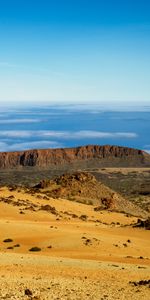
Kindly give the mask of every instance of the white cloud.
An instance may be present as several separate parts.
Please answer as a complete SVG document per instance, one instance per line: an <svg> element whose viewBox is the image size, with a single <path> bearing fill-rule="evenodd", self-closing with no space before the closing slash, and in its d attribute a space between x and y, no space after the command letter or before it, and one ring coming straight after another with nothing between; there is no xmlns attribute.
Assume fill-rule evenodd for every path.
<svg viewBox="0 0 150 300"><path fill-rule="evenodd" d="M63 138L70 138L72 134L72 137L74 133L71 134L70 132L66 131L40 131L36 133L39 135L37 136L44 137L48 137Z"/></svg>
<svg viewBox="0 0 150 300"><path fill-rule="evenodd" d="M0 124L17 124L32 123L38 123L43 121L41 119L37 119L31 118L33 119L29 119L25 118L27 119L6 119L0 120Z"/></svg>
<svg viewBox="0 0 150 300"><path fill-rule="evenodd" d="M131 132L116 132L115 135L115 137L120 138L136 138L139 136L135 133Z"/></svg>
<svg viewBox="0 0 150 300"><path fill-rule="evenodd" d="M10 131L11 130L7 131L0 131L0 137L11 138L25 138L32 137L34 133L35 132L30 131L20 130L14 130Z"/></svg>
<svg viewBox="0 0 150 300"><path fill-rule="evenodd" d="M28 138L35 137L42 138L47 137L54 138L73 139L95 138L99 139L112 138L110 139L128 138L126 139L133 138L137 138L138 136L136 133L132 132L108 132L94 131L86 130L73 132L69 131L53 131L43 130L38 131L22 130L15 130L9 131L0 131L0 137L11 138Z"/></svg>
<svg viewBox="0 0 150 300"><path fill-rule="evenodd" d="M72 134L72 138L136 138L137 136L137 134L136 133L128 132L108 132L92 131L79 131L77 132L76 132Z"/></svg>
<svg viewBox="0 0 150 300"><path fill-rule="evenodd" d="M102 139L121 139L119 138L127 139L131 139L136 138L138 137L136 133L130 132L110 132L90 131L86 131L88 130L82 131L73 132L67 131L30 131L20 130L12 131L0 131L0 152L9 151L15 151L31 149L56 148L63 147L62 143L58 140L72 140L97 139L97 143ZM30 140L34 138L36 140ZM148 152L150 150L144 150ZM19 138L19 143L18 141Z"/></svg>
<svg viewBox="0 0 150 300"><path fill-rule="evenodd" d="M55 148L59 148L64 146L60 143L56 141L36 141L32 142L27 142L19 143L15 143L11 145L6 144L8 143L0 142L0 152L11 151L19 151L33 149L38 149Z"/></svg>
<svg viewBox="0 0 150 300"><path fill-rule="evenodd" d="M112 102L107 101L107 102L100 101L99 103L93 102L93 104L89 104L88 102L82 104L78 103L67 104L63 103L64 104L60 103L53 103L50 105L44 105L43 108L60 110L67 111L71 113L78 112L83 112L94 113L111 112L150 112L150 106L149 104L148 106L146 102L141 104L139 102L136 106L133 102L127 104L124 102L121 103L117 102ZM39 106L40 108L40 103Z"/></svg>
<svg viewBox="0 0 150 300"><path fill-rule="evenodd" d="M150 154L150 145L148 144L146 145L144 145L143 150L144 151L149 154Z"/></svg>
<svg viewBox="0 0 150 300"><path fill-rule="evenodd" d="M147 105L143 103L142 105L138 103L136 106L132 103L127 105L125 103L119 104L120 103L105 102L107 103L102 102L90 104L88 103L79 104L79 103L66 104L61 102L60 103L51 101L51 103L45 103L41 104L40 102L35 104L34 102L30 104L30 103L23 104L19 106L18 103L14 104L5 104L0 103L0 112L1 116L6 118L10 113L14 115L14 117L19 116L20 116L20 120L22 115L25 116L31 116L31 121L33 116L36 116L37 118L41 116L55 116L68 115L76 113L100 114L107 112L150 112L150 105ZM135 120L136 121L138 119L133 117L123 116L123 119L131 121ZM119 116L109 116L110 120L115 119L120 119L122 118L118 115Z"/></svg>
<svg viewBox="0 0 150 300"><path fill-rule="evenodd" d="M150 154L150 150L148 149L146 149L142 150L146 152L146 153Z"/></svg>

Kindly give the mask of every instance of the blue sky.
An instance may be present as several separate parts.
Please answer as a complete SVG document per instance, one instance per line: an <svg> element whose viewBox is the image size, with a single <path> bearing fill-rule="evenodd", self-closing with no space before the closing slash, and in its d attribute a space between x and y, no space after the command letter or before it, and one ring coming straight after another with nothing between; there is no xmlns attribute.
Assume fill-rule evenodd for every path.
<svg viewBox="0 0 150 300"><path fill-rule="evenodd" d="M46 102L50 103L55 102L63 103L65 102L86 103L95 102L102 103L115 102L138 103L149 102L150 98L150 6L150 0L128 0L124 1L114 0L97 1L93 0L59 0L47 1L43 0L29 1L6 0L0 2L0 103L10 102L19 104L29 102L42 103Z"/></svg>

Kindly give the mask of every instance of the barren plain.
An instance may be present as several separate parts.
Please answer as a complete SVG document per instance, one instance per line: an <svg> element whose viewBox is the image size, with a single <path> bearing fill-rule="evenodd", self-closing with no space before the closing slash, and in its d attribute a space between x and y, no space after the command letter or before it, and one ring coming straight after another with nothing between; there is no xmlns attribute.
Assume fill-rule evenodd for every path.
<svg viewBox="0 0 150 300"><path fill-rule="evenodd" d="M138 217L128 214L104 210L96 211L94 206L71 201L59 198L55 199L45 196L42 192L38 191L33 192L30 188L18 187L19 188L0 187L0 259L0 299L14 299L18 300L23 299L45 300L58 299L78 300L83 299L98 300L111 299L142 299L146 300L150 298L150 239L149 230L133 227L137 222Z"/></svg>

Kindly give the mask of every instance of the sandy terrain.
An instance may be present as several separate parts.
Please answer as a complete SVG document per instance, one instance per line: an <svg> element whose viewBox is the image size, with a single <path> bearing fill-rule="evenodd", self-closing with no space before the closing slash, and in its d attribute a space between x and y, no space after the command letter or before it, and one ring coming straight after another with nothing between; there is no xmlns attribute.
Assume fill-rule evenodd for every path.
<svg viewBox="0 0 150 300"><path fill-rule="evenodd" d="M95 212L93 206L76 203L61 199L52 199L46 200L39 193L34 195L21 190L11 191L7 188L0 188L0 287L0 299L32 299L36 300L57 299L89 299L93 300L112 299L150 299L150 284L141 285L130 283L130 281L137 282L150 279L150 235L149 231L131 227L137 220L137 218L118 213L112 212L101 211ZM28 250L36 246L42 250L38 252L31 252ZM48 207L43 209L46 204L56 208L51 211ZM4 242L5 238L13 240L9 242Z"/></svg>

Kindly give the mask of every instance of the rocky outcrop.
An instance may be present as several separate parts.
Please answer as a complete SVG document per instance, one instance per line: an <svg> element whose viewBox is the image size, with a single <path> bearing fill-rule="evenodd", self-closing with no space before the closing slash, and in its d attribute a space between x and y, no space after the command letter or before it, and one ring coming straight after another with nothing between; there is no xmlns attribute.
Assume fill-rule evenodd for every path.
<svg viewBox="0 0 150 300"><path fill-rule="evenodd" d="M137 227L147 229L145 230L150 230L150 217L149 217L145 220L138 219L137 224L136 224L132 227Z"/></svg>
<svg viewBox="0 0 150 300"><path fill-rule="evenodd" d="M17 152L0 152L0 169L7 169L19 167L41 167L45 168L51 166L57 166L61 165L70 164L94 161L100 165L98 166L111 166L115 162L122 166L126 165L133 166L150 166L150 155L143 151L131 148L107 145L103 146L93 145L87 145L89 146L84 146L73 148L50 149L46 150L32 150Z"/></svg>
<svg viewBox="0 0 150 300"><path fill-rule="evenodd" d="M97 205L94 209L96 211L107 210L123 212L129 213L135 215L142 215L143 211L138 207L133 204L129 201L121 196L120 194L115 192L101 182L98 182L94 176L90 173L86 172L75 172L71 174L65 174L58 176L52 180L43 180L32 188L32 192L41 192L47 196L52 198L59 199L57 198L63 199L67 199L72 201L76 201L81 203L88 204Z"/></svg>
<svg viewBox="0 0 150 300"><path fill-rule="evenodd" d="M96 205L101 204L101 208L104 207L108 209L112 208L112 204L116 203L116 198L114 197L115 193L111 189L107 187L103 184L97 181L95 177L91 174L87 172L76 172L72 174L64 174L55 178L56 179L50 180L43 180L38 184L34 186L35 190L39 189L46 192L46 196L47 195L53 198L63 198L71 200L77 200L77 201L85 203L89 201L91 203L98 204ZM119 199L123 197L119 196L118 196Z"/></svg>

